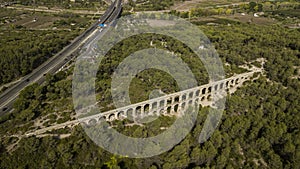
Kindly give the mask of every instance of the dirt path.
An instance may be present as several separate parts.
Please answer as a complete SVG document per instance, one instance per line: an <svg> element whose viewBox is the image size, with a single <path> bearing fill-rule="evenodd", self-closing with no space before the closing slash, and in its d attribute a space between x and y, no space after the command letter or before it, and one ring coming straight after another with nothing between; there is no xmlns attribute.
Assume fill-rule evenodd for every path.
<svg viewBox="0 0 300 169"><path fill-rule="evenodd" d="M187 1L178 3L171 7L171 10L184 11L188 11L193 8L195 8L199 5L205 8L210 8L214 6L221 7L227 7L231 5L237 5L246 4L250 2L231 2L220 0L210 0L212 1L206 0L190 0L192 1ZM212 2L215 5L211 5Z"/></svg>
<svg viewBox="0 0 300 169"><path fill-rule="evenodd" d="M176 4L172 7L170 8L173 10L189 10L193 7L196 7L196 4L200 3L200 2L204 0L193 0L191 1L187 1L179 3L181 4Z"/></svg>

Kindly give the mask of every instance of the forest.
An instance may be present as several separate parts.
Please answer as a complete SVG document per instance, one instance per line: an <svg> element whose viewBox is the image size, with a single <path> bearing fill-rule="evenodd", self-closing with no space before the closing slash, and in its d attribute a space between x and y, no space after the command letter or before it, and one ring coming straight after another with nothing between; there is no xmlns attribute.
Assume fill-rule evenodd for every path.
<svg viewBox="0 0 300 169"><path fill-rule="evenodd" d="M0 86L14 81L26 75L43 63L48 59L56 54L66 46L86 28L90 26L91 20L93 21L97 18L91 18L89 15L84 17L80 15L69 13L57 13L55 14L38 12L22 11L10 9L0 8L0 27L1 31L0 36L0 67L2 68L0 71ZM5 87L0 89L0 91L5 89Z"/></svg>
<svg viewBox="0 0 300 169"><path fill-rule="evenodd" d="M26 75L36 68L42 63L52 56L57 53L65 46L70 43L70 39L76 38L77 33L75 32L71 33L71 34L64 31L40 31L20 30L19 32L15 32L11 33L10 31L4 31L0 38L0 57L1 55L0 65L2 69L0 71L0 84L4 84L9 82L19 77ZM6 36L6 34L10 34L10 36ZM66 32L69 35L65 36Z"/></svg>
<svg viewBox="0 0 300 169"><path fill-rule="evenodd" d="M208 111L207 107L202 107L199 112L196 124L188 136L171 150L160 155L144 159L135 159L114 155L99 147L86 136L80 125L72 129L67 128L51 132L58 134L71 134L67 138L61 138L52 136L21 138L15 137L29 130L38 128L35 121L48 115L50 120L44 123L45 126L61 123L73 118L74 111L72 103L71 83L72 69L53 75L47 75L46 82L42 85L33 84L25 89L21 94L14 107L15 111L11 114L0 117L0 133L1 137L0 150L0 168L108 168L112 169L119 168L152 168L162 168L166 169L179 168L298 168L300 164L300 113L299 99L300 87L299 79L300 67L300 29L289 29L279 25L259 25L224 21L217 26L211 26L199 24L199 28L206 34L215 46L223 62L230 64L224 67L228 76L241 71L238 67L263 57L267 61L263 66L265 73L260 78L241 87L232 95L227 97L226 108L219 126L210 139L200 145L197 140ZM103 106L111 104L110 93L110 76L114 67L130 52L137 48L131 46L138 42L142 48L150 46L149 38L153 39L152 35L146 35L125 40L121 45L120 50L112 49L107 58L103 61L97 76L97 90L99 94L98 99L102 101ZM176 86L170 84L170 77L165 78L163 72L148 71L139 75L130 86L135 90L139 90L140 96L147 98L150 90L156 89L151 85L161 82L157 87L169 92L176 90ZM143 126L123 127L124 121L118 121L113 124L117 130L134 137L147 137L155 135L160 132L160 128L169 126L173 121L174 117L160 117L159 119ZM170 46L168 50L176 49L178 53L184 53L182 59L193 57L182 44L170 40L175 47ZM201 69L198 61L191 60L189 64L194 70ZM206 82L205 73L196 75L199 82ZM132 100L139 101L138 96L131 94ZM156 42L158 46L163 37L157 37ZM18 143L15 148L10 146Z"/></svg>

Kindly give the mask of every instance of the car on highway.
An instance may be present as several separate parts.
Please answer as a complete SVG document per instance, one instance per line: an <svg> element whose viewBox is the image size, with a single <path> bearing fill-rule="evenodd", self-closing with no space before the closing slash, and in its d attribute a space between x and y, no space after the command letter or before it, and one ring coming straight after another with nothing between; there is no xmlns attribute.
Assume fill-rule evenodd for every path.
<svg viewBox="0 0 300 169"><path fill-rule="evenodd" d="M102 24L102 23L97 26L101 28L107 27L107 24Z"/></svg>

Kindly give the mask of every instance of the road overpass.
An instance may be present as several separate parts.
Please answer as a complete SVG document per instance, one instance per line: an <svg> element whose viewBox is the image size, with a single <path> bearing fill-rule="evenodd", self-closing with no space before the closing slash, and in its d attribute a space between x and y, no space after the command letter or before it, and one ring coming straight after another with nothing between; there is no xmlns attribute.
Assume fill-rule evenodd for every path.
<svg viewBox="0 0 300 169"><path fill-rule="evenodd" d="M13 104L16 99L21 91L26 87L33 83L42 83L45 79L45 75L49 73L53 73L57 72L60 68L70 61L76 57L75 53L78 52L83 45L93 38L93 34L100 32L97 31L98 24L102 24L111 22L117 18L120 15L122 6L121 0L115 0L109 7L99 20L95 23L79 36L72 41L71 43L58 53L33 71L27 75L20 81L16 84L5 91L0 95L0 116L1 116L13 110Z"/></svg>

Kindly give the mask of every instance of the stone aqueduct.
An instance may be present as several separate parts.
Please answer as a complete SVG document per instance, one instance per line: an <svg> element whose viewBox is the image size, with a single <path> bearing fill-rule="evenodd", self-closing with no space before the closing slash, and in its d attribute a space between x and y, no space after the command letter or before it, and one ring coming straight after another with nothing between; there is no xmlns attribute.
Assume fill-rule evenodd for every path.
<svg viewBox="0 0 300 169"><path fill-rule="evenodd" d="M241 86L244 82L249 80L255 72L249 72L219 81L200 86L186 90L171 94L160 97L131 105L91 116L80 119L78 119L81 123L85 123L89 125L96 123L102 120L109 121L119 120L123 120L130 117L133 121L147 116L158 115L176 115L186 109L188 105L195 104L199 104L203 106L208 106L213 104L212 100L212 96L219 98L223 96L221 91L228 91L231 89Z"/></svg>
<svg viewBox="0 0 300 169"><path fill-rule="evenodd" d="M213 106L212 95L213 96L219 98L223 98L225 93L229 91L229 92L237 87L242 86L245 81L249 81L253 76L255 72L251 72L242 74L218 81L179 92L167 95L153 99L131 105L113 110L98 114L82 118L64 123L42 129L38 130L33 133L27 134L27 136L44 133L44 132L79 124L79 123L83 123L87 125L94 125L94 124L104 120L110 122L116 120L123 120L129 118L135 122L137 122L142 118L147 116L158 115L164 115L168 116L173 115L177 115L184 111L189 105L194 104L199 104L203 106ZM213 100L216 100L215 97Z"/></svg>

